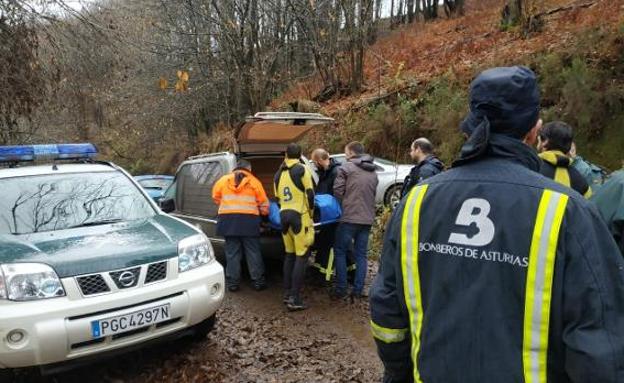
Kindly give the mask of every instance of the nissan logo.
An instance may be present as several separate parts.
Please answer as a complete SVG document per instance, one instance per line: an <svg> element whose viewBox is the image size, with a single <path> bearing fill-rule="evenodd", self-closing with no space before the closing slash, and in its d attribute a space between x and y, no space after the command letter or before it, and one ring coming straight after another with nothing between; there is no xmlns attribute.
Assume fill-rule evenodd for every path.
<svg viewBox="0 0 624 383"><path fill-rule="evenodd" d="M125 271L119 275L118 280L120 284L124 287L128 287L132 286L135 282L135 274L131 271Z"/></svg>

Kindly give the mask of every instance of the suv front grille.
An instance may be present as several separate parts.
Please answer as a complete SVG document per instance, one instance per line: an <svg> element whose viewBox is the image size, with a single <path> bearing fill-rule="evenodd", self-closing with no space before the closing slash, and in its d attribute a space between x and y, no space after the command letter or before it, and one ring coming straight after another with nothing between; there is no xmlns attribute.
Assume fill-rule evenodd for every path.
<svg viewBox="0 0 624 383"><path fill-rule="evenodd" d="M101 274L95 274L93 275L83 276L76 279L84 296L105 293L111 291Z"/></svg>
<svg viewBox="0 0 624 383"><path fill-rule="evenodd" d="M125 269L80 276L75 277L83 296L89 296L142 286L148 284L166 280L167 274L168 261L163 261L155 263L146 264Z"/></svg>
<svg viewBox="0 0 624 383"><path fill-rule="evenodd" d="M147 274L145 280L145 284L154 282L166 279L167 273L167 261L163 262L151 264L149 264Z"/></svg>
<svg viewBox="0 0 624 383"><path fill-rule="evenodd" d="M119 289L131 288L137 285L139 281L141 268L136 266L135 268L111 272L109 274Z"/></svg>

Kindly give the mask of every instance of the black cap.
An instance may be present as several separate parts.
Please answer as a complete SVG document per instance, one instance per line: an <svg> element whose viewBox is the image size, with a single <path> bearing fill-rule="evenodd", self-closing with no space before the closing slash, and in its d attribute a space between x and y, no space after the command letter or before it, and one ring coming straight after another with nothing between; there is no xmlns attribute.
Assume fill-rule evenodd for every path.
<svg viewBox="0 0 624 383"><path fill-rule="evenodd" d="M461 125L461 130L470 136L485 117L489 122L491 132L505 135L521 139L535 126L538 120L540 107L540 94L536 74L528 68L521 66L494 68L484 71L472 82L470 92L470 113Z"/></svg>

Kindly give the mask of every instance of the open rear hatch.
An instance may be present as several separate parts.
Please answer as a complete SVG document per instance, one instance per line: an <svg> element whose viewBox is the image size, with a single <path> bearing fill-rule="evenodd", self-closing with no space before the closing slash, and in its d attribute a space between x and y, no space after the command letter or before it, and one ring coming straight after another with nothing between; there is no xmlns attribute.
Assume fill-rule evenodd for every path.
<svg viewBox="0 0 624 383"><path fill-rule="evenodd" d="M238 146L237 151L240 154L285 152L286 147L289 143L298 141L304 136L313 128L317 126L332 123L334 119L316 113L275 112L261 112L246 118L245 122L239 130L237 142Z"/></svg>

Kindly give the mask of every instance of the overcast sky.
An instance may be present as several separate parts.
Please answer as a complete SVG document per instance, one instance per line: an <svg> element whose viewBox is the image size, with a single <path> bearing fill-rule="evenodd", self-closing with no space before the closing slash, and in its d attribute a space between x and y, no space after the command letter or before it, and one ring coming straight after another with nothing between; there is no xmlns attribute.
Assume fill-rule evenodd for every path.
<svg viewBox="0 0 624 383"><path fill-rule="evenodd" d="M82 7L91 3L97 2L99 0L64 0L65 4L78 11L82 10ZM62 9L59 5L54 5L54 1L48 1L49 5L42 6L40 1L33 1L33 5L38 9L46 9L52 13L62 13ZM388 17L390 14L390 10L391 0L382 0L382 17ZM399 0L394 0L395 6L395 13L398 6ZM444 0L439 0L439 3L442 4ZM133 0L126 0L131 1Z"/></svg>

